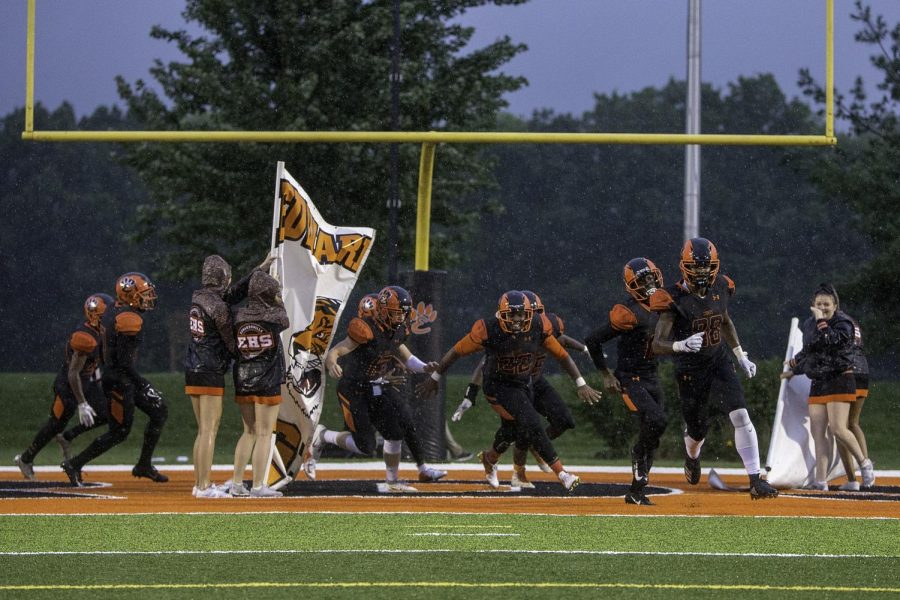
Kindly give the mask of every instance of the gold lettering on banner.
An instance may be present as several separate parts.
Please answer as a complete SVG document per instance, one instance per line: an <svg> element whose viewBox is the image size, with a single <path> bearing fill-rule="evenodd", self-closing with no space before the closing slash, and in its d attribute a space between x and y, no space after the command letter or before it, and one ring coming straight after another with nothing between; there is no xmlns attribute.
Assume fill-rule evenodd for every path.
<svg viewBox="0 0 900 600"><path fill-rule="evenodd" d="M338 264L354 273L358 271L373 239L369 236L358 234L345 234L333 235L323 231L306 202L297 189L286 180L282 180L280 188L281 208L280 222L278 232L278 242L297 241L310 252L319 264Z"/></svg>

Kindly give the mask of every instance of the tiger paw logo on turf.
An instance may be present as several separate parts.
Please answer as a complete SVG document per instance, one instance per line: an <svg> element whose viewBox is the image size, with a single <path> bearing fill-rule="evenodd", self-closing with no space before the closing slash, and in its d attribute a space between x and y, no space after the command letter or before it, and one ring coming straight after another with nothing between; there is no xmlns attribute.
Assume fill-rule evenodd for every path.
<svg viewBox="0 0 900 600"><path fill-rule="evenodd" d="M431 304L426 305L425 303L420 301L416 307L411 322L411 330L413 334L425 334L431 331L429 324L437 320L438 314Z"/></svg>

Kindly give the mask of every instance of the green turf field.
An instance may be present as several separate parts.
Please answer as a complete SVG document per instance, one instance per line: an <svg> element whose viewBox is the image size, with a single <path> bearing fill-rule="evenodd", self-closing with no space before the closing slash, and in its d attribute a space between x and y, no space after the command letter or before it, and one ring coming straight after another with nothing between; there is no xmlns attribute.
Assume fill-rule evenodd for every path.
<svg viewBox="0 0 900 600"><path fill-rule="evenodd" d="M400 514L309 514L300 512L271 514L0 516L0 598L295 598L481 598L501 595L517 598L597 597L734 598L868 598L900 594L900 521L851 519L653 517Z"/></svg>
<svg viewBox="0 0 900 600"><path fill-rule="evenodd" d="M568 377L550 378L570 404L578 426L555 441L555 446L566 464L630 464L626 453L637 431L619 396L604 398L599 419L605 435L599 436L583 408L579 407ZM11 465L13 457L24 450L47 418L52 398L50 390L54 377L50 374L7 374L0 374L0 394L6 414L16 416L0 423L0 463ZM900 454L896 450L896 440L900 438L900 421L893 417L900 408L900 382L876 381L873 385L863 413L862 423L868 439L870 454L879 469L900 469ZM196 426L189 398L183 394L183 374L160 373L147 375L163 393L169 406L170 416L156 452L168 464L174 463L179 456L189 457L196 433ZM467 450L478 451L491 443L498 420L481 396L461 422L450 424L453 435ZM215 463L232 464L234 446L241 432L240 419L230 391L229 382L216 449ZM660 466L681 466L683 443L674 392L668 391L671 416L656 463ZM704 466L740 466L737 455L731 447L731 428L727 426L713 429L704 450ZM132 464L139 455L142 431L147 418L137 410L133 432L128 440L96 460L94 464ZM761 375L745 385L747 394L772 398L768 407L773 413L777 390L773 393L752 386L770 386L777 377L777 364L761 363ZM329 378L322 422L331 428L341 429L343 425L332 382ZM468 379L464 374L447 377L447 415L452 414L463 394ZM55 465L61 461L60 448L52 441L36 460L36 465ZM766 456L770 422L757 422L762 458ZM76 450L90 441L93 431L76 440ZM622 436L614 445L625 450L613 451L607 438ZM588 380L596 384L597 375L592 373Z"/></svg>

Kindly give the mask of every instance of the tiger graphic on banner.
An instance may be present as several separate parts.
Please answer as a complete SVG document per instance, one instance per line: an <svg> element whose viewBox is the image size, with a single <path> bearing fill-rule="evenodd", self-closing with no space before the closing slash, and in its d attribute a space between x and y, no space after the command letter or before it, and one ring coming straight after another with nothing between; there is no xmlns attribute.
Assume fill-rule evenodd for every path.
<svg viewBox="0 0 900 600"><path fill-rule="evenodd" d="M375 232L372 228L333 226L326 222L304 190L279 162L276 175L272 238L277 257L277 276L282 284L282 298L292 326L282 333L282 343L288 368L276 425L275 440L267 482L277 490L293 480L304 466L308 446L320 418L325 388L324 357L330 345L342 311L364 265L375 239Z"/></svg>

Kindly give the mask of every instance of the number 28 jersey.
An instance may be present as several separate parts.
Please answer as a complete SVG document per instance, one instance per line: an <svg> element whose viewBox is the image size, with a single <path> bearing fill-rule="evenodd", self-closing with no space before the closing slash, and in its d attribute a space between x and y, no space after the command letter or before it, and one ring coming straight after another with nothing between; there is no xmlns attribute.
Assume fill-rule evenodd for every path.
<svg viewBox="0 0 900 600"><path fill-rule="evenodd" d="M722 327L730 300L735 292L735 283L726 275L719 275L708 289L706 296L701 297L691 293L684 281L661 289L650 297L651 310L661 313L671 311L674 315L673 340L682 340L696 333L703 333L703 345L698 353L683 352L674 354L673 358L677 372L681 372L702 369L723 358L727 358L728 350L723 342Z"/></svg>

